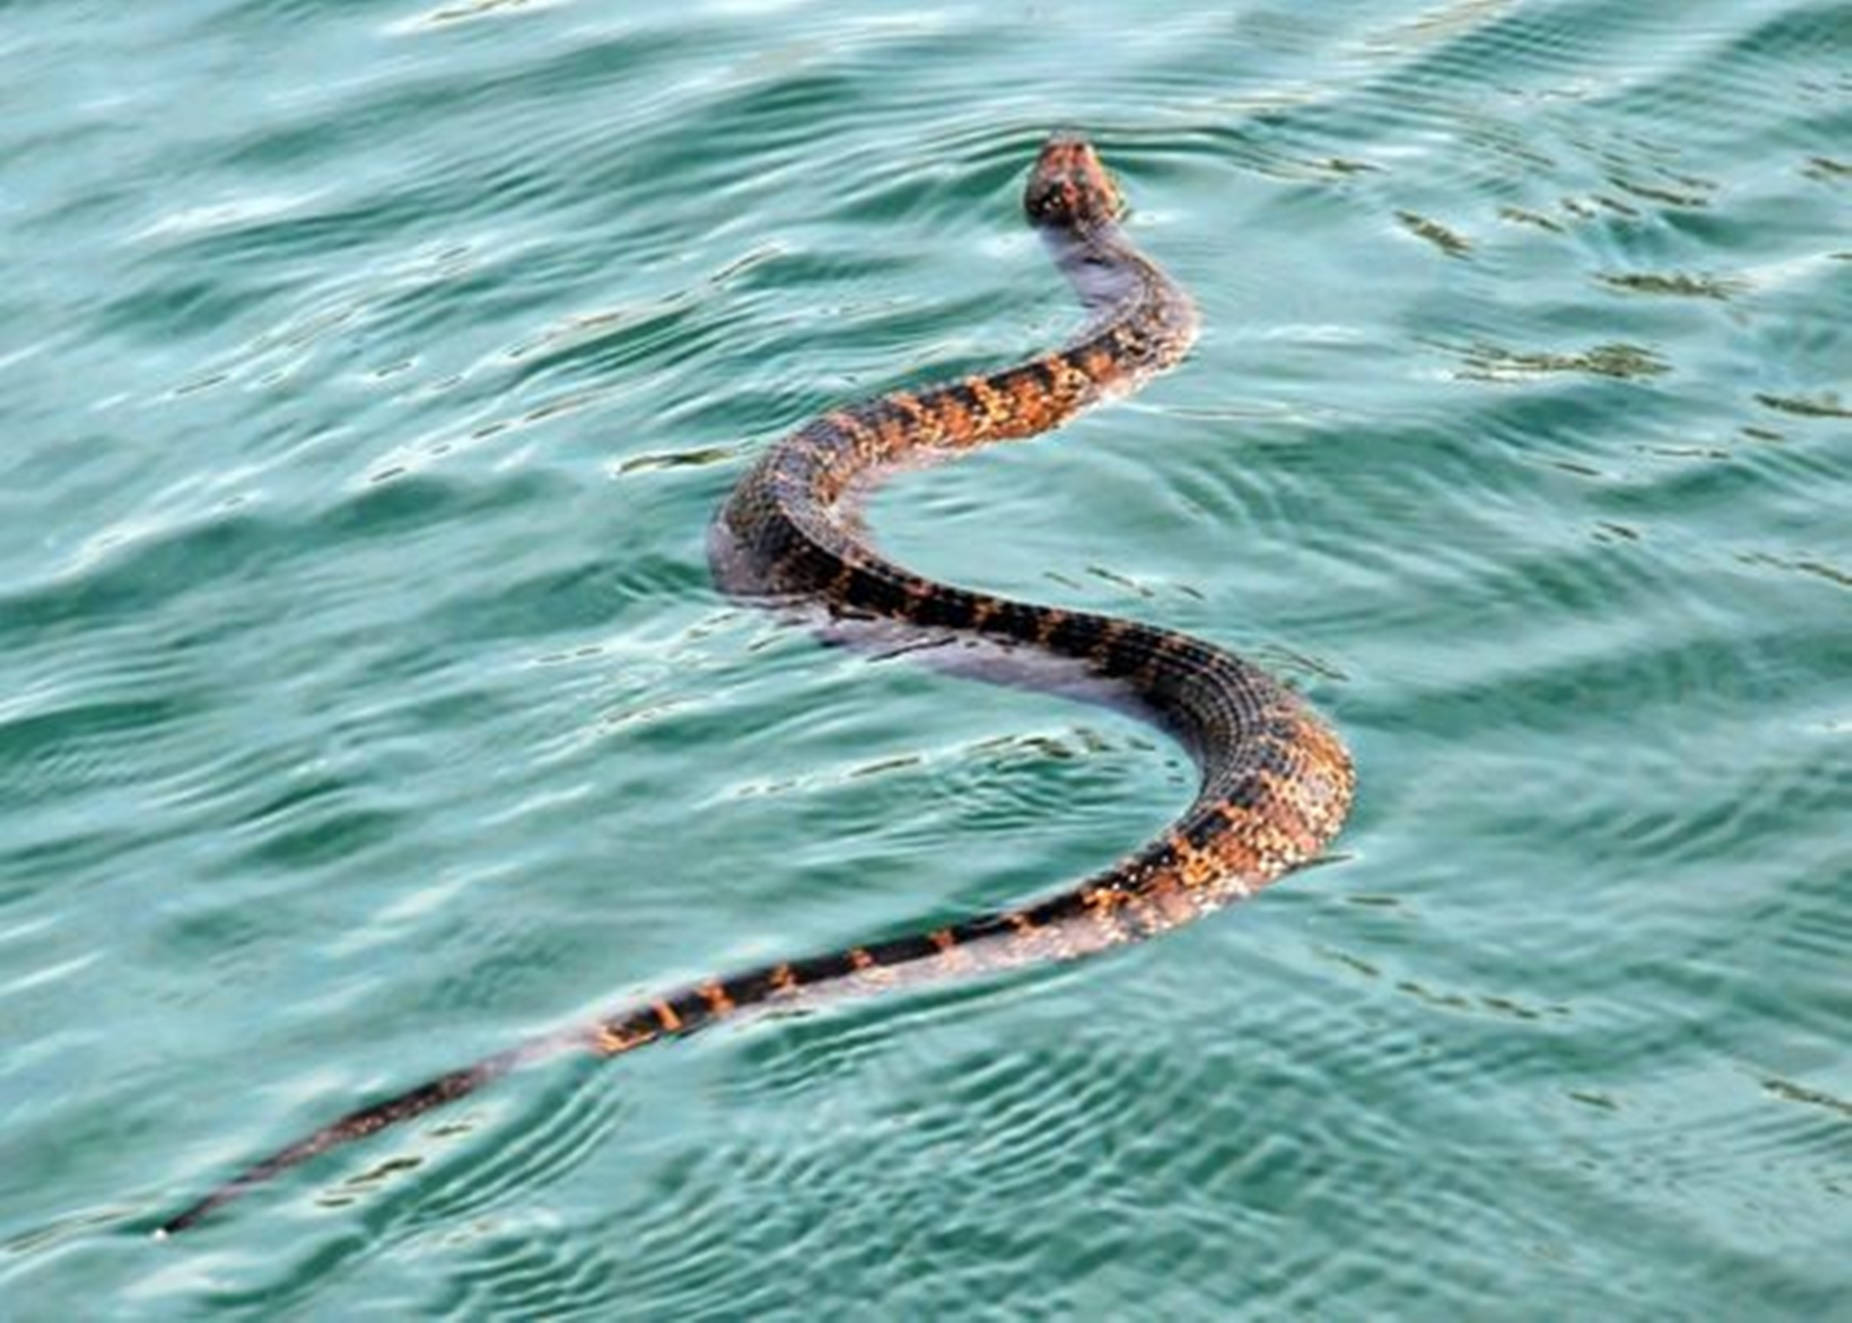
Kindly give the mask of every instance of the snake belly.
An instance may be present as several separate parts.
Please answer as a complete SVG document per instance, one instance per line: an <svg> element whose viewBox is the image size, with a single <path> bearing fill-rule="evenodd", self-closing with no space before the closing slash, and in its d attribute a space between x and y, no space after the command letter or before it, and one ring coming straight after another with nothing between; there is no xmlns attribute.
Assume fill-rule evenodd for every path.
<svg viewBox="0 0 1852 1323"><path fill-rule="evenodd" d="M735 598L815 607L833 619L886 622L895 628L1059 660L1105 692L1121 696L1182 742L1201 770L1197 797L1164 832L1116 864L1049 896L931 930L706 980L522 1044L355 1111L256 1162L160 1225L157 1236L186 1229L239 1195L307 1159L459 1099L518 1067L569 1052L612 1056L754 1011L1089 955L1166 931L1251 894L1318 855L1342 825L1355 787L1352 763L1340 739L1290 689L1228 650L1185 634L1125 619L1011 600L937 582L897 566L873 549L857 512L860 498L885 473L1054 429L1089 406L1126 393L1183 358L1197 333L1197 315L1188 297L1120 229L1121 196L1091 146L1061 134L1042 147L1024 193L1024 209L1092 318L1072 343L1016 365L926 388L896 391L825 413L773 445L739 482L716 517L711 542L715 578Z"/></svg>

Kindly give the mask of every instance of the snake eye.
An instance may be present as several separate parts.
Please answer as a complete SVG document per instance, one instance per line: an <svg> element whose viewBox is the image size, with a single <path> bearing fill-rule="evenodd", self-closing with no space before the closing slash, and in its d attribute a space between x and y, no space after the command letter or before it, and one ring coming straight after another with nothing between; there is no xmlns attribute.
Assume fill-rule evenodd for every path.
<svg viewBox="0 0 1852 1323"><path fill-rule="evenodd" d="M1059 211L1060 189L1051 183L1044 182L1032 185L1025 199L1025 207L1031 217L1038 220L1047 220L1054 219Z"/></svg>

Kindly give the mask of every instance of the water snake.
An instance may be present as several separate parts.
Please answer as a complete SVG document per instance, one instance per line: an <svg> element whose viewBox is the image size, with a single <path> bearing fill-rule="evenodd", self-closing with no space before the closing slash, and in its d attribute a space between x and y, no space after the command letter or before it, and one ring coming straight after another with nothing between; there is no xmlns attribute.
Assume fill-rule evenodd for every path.
<svg viewBox="0 0 1852 1323"><path fill-rule="evenodd" d="M1045 898L939 928L704 981L523 1044L346 1115L247 1168L163 1223L157 1235L182 1230L250 1188L317 1154L451 1102L525 1063L571 1051L612 1056L761 1008L802 1006L823 998L1091 954L1165 931L1251 893L1316 855L1337 831L1350 803L1354 773L1342 742L1290 690L1228 650L1177 632L1118 618L1020 602L946 585L909 572L874 551L857 514L859 499L877 477L898 467L934 461L992 442L1038 435L1181 360L1196 336L1192 301L1121 231L1121 195L1089 145L1075 136L1056 136L1043 146L1024 192L1025 211L1092 317L1067 346L1002 370L850 404L810 421L771 447L736 485L714 522L710 550L717 580L734 597L805 606L840 630L864 622L939 639L982 644L997 659L1053 658L1103 692L1127 701L1179 739L1201 768L1200 793L1167 831L1112 867Z"/></svg>

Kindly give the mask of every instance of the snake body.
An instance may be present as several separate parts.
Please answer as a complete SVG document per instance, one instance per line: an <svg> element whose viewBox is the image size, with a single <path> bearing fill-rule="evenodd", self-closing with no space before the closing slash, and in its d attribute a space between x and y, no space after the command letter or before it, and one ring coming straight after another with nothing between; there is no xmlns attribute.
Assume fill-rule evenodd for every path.
<svg viewBox="0 0 1852 1323"><path fill-rule="evenodd" d="M1127 699L1182 741L1202 771L1198 796L1166 831L1114 866L1048 897L939 928L697 983L518 1046L345 1116L253 1165L163 1223L157 1235L182 1230L248 1189L317 1154L461 1098L520 1065L570 1051L613 1056L764 1007L800 1007L826 998L1083 956L1161 933L1252 893L1318 853L1338 830L1351 802L1354 770L1341 741L1296 695L1239 655L1184 634L1124 619L1020 602L942 584L895 565L872 549L857 513L858 498L886 471L948 457L988 443L1037 435L1181 360L1198 326L1190 299L1132 245L1119 226L1121 197L1089 144L1059 135L1045 144L1028 180L1023 206L1093 318L1073 343L1017 365L920 390L899 390L824 414L773 445L734 488L713 525L712 554L717 580L734 597L809 605L839 622L876 621L916 634L983 643L1003 652L1058 658L1104 691Z"/></svg>

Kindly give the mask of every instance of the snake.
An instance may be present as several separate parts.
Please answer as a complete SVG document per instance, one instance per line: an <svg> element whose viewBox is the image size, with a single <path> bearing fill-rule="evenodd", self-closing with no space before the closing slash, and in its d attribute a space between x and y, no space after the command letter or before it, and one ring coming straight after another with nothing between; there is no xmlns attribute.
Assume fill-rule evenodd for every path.
<svg viewBox="0 0 1852 1323"><path fill-rule="evenodd" d="M865 632L974 646L1004 675L1130 707L1179 741L1201 772L1196 798L1166 829L1116 864L1052 894L943 925L805 958L778 961L626 1003L589 1021L535 1038L347 1114L247 1167L160 1224L157 1237L188 1229L238 1196L302 1162L465 1097L518 1067L568 1052L610 1058L756 1011L808 1008L832 999L1084 957L1156 936L1246 897L1320 855L1341 827L1355 791L1354 765L1341 739L1296 692L1238 654L1182 632L1117 617L1019 601L946 584L902 568L874 548L860 511L874 483L899 470L939 462L993 443L1044 435L1095 404L1126 394L1186 357L1200 323L1192 299L1125 234L1123 196L1088 140L1058 133L1042 145L1023 192L1023 209L1089 316L1080 332L1060 347L1005 368L915 389L898 389L823 413L772 444L735 485L710 527L709 558L718 586L733 599L806 610L839 636Z"/></svg>

